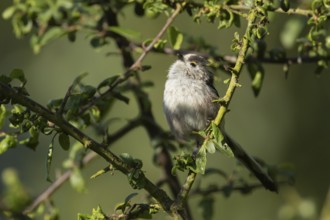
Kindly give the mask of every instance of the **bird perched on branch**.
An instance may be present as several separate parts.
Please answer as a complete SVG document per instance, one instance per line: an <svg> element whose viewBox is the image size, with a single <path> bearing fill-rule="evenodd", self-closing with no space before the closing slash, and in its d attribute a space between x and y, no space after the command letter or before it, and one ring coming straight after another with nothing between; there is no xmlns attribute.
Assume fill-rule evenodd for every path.
<svg viewBox="0 0 330 220"><path fill-rule="evenodd" d="M198 131L205 130L217 114L221 104L213 101L219 99L218 93L213 84L213 74L207 66L208 62L204 57L192 53L183 55L179 53L178 60L171 65L169 70L165 87L163 101L163 108L170 128L177 140L184 141L194 138L197 140L201 138L193 131ZM250 170L260 181L266 189L273 191L277 191L277 186L256 160L243 150L244 149L225 133L222 124L220 128L224 138L224 142L229 146L236 158Z"/></svg>

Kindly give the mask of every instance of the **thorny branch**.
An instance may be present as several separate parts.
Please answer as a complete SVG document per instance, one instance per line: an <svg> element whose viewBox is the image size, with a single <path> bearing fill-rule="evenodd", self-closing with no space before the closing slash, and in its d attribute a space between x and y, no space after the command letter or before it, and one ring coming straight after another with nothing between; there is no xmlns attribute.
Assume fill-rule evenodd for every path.
<svg viewBox="0 0 330 220"><path fill-rule="evenodd" d="M117 168L127 175L130 171L130 168L124 164L109 151L88 137L84 137L84 134L75 134L78 130L69 133L70 125L63 121L59 121L55 116L51 116L51 112L48 112L40 106L27 98L20 100L22 105L39 106L34 110L56 124L79 141L81 141L85 146L90 148L97 153L102 156ZM131 76L130 72L139 70L141 66L141 62L147 54L152 49L154 44L159 40L181 10L182 6L177 3L177 7L173 14L168 18L164 26L154 39L145 49L139 58L130 67L127 72L120 77L107 92L102 94L98 99L101 99L111 94L114 87L125 81ZM68 171L60 177L33 202L25 211L26 213L34 209L58 189L60 185L64 183L68 179L72 171ZM158 189L155 189L152 183L142 175L141 177L146 184L145 188L153 197L157 199L166 211L170 211L169 206L172 202L163 191ZM126 46L124 37L114 35L118 47L122 49L123 45ZM82 165L85 165L96 156L92 154L88 154L84 159ZM130 130L130 128L122 129L120 134L113 136L111 140L114 141L126 132ZM129 63L126 58L132 56L129 54L123 54L125 62L123 66L127 66ZM150 120L146 120L144 124L147 130L151 131L150 126ZM187 208L186 213L181 213L181 217L186 218L185 216L191 216ZM144 112L149 114L149 119L154 120L150 110ZM11 99L16 99L14 93L11 93ZM44 112L39 112L36 110L43 110ZM90 106L91 106L96 102L92 102ZM110 153L111 157L109 159L108 157ZM144 117L143 112L140 114ZM143 103L141 99L139 103ZM142 110L145 107L141 106ZM170 155L164 154L168 157ZM173 213L174 216L178 214ZM1 90L6 88L0 88ZM155 122L151 123L155 125ZM160 130L159 133L163 133Z"/></svg>

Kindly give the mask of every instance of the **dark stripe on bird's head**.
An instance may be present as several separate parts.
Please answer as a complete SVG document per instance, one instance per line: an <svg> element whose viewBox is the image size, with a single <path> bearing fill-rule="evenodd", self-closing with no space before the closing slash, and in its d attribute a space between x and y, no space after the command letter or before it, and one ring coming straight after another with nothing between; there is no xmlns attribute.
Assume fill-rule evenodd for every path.
<svg viewBox="0 0 330 220"><path fill-rule="evenodd" d="M190 62L195 62L201 64L207 64L207 60L203 57L198 55L193 55L189 56L187 61Z"/></svg>

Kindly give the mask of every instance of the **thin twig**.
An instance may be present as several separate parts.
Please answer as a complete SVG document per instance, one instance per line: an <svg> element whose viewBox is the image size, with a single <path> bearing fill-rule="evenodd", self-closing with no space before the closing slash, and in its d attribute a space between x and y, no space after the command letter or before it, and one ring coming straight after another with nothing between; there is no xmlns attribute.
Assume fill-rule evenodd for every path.
<svg viewBox="0 0 330 220"><path fill-rule="evenodd" d="M297 8L292 8L287 11L284 11L280 8L275 8L271 10L268 10L272 12L287 14L290 15L298 15L305 16L309 17L313 15L313 14L312 10ZM238 5L233 4L231 5L225 5L226 7L234 10L238 10L247 11L251 10L251 7L247 5L241 4L236 4ZM203 8L204 6L204 4L192 1L189 2L189 3L192 7Z"/></svg>
<svg viewBox="0 0 330 220"><path fill-rule="evenodd" d="M99 100L101 100L109 96L118 85L124 82L129 78L132 76L135 71L139 71L141 68L141 64L146 55L152 50L155 44L159 41L166 31L171 24L178 15L182 9L182 5L178 4L175 10L167 20L166 22L160 31L149 45L145 48L144 49L142 53L133 64L129 67L127 71L118 78L108 89L108 90L103 93L99 96L90 101L83 109L82 112L84 111L93 105Z"/></svg>
<svg viewBox="0 0 330 220"><path fill-rule="evenodd" d="M117 156L103 145L97 142L90 137L85 134L80 130L61 118L38 103L24 95L19 93L14 89L2 82L0 82L0 92L3 97L9 98L16 103L21 105L38 114L49 121L57 125L61 130L69 135L78 141L83 144L83 146L90 149L102 157L111 164L118 170L124 174L127 175L133 172L138 175L134 175L134 180L138 183L144 183L140 187L144 188L147 191L160 203L164 210L172 214L170 211L170 208L173 202L164 191L160 189L151 182L145 175L140 169L140 171L126 163Z"/></svg>
<svg viewBox="0 0 330 220"><path fill-rule="evenodd" d="M176 199L171 208L174 211L180 211L184 206L187 201L188 195L195 180L197 175L195 172L190 170L184 184L183 185L180 192L177 196Z"/></svg>
<svg viewBox="0 0 330 220"><path fill-rule="evenodd" d="M211 187L208 189L202 189L198 188L194 190L191 191L190 196L195 196L199 195L206 196L215 193L223 193L225 194L229 192L240 192L244 194L252 192L252 190L254 190L265 187L260 183L255 183L240 185L233 186L231 182L230 184L225 184L224 186L218 187ZM288 183L287 181L286 181L281 181L276 183L279 185L289 184Z"/></svg>
<svg viewBox="0 0 330 220"><path fill-rule="evenodd" d="M36 209L39 205L49 198L69 179L72 173L72 170L68 170L57 178L56 180L41 193L39 195L29 206L24 209L23 213L26 214L31 212ZM141 124L141 122L140 118L135 118L137 119L132 120L126 125L113 134L114 135L109 135L107 138L107 145L113 144L115 142L121 137L123 136ZM90 152L84 156L81 163L79 163L79 168L81 169L83 168L94 159L97 158L97 154L93 153L95 152Z"/></svg>
<svg viewBox="0 0 330 220"><path fill-rule="evenodd" d="M58 116L62 117L62 115L64 111L65 106L68 100L71 95L71 92L74 86L75 86L74 83L73 83L68 89L64 98L60 106L60 107L57 112Z"/></svg>

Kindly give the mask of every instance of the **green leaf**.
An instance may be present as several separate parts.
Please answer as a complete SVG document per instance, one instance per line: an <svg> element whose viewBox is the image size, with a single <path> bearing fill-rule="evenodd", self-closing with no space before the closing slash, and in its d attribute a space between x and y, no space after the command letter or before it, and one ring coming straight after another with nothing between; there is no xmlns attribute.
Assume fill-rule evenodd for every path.
<svg viewBox="0 0 330 220"><path fill-rule="evenodd" d="M127 38L131 39L135 39L139 37L140 36L140 32L129 29L127 29L120 27L112 26L108 28L108 30L120 35Z"/></svg>
<svg viewBox="0 0 330 220"><path fill-rule="evenodd" d="M47 105L47 108L51 110L57 110L61 105L63 101L63 98L59 98L61 99L54 99L49 101Z"/></svg>
<svg viewBox="0 0 330 220"><path fill-rule="evenodd" d="M90 45L95 49L96 49L107 44L107 42L104 37L97 36L93 36L95 37L92 37L90 41Z"/></svg>
<svg viewBox="0 0 330 220"><path fill-rule="evenodd" d="M97 89L99 90L104 87L109 86L109 87L113 85L112 84L121 76L117 75L113 75L115 76L112 76L104 80L98 85Z"/></svg>
<svg viewBox="0 0 330 220"><path fill-rule="evenodd" d="M167 29L167 33L169 41L174 50L179 50L181 47L183 40L183 34L181 32L180 33L176 27L171 26L171 27Z"/></svg>
<svg viewBox="0 0 330 220"><path fill-rule="evenodd" d="M287 49L291 49L295 46L296 40L302 32L306 24L307 23L303 20L298 18L291 18L291 19L287 21L282 29L280 36L280 39L283 46Z"/></svg>
<svg viewBox="0 0 330 220"><path fill-rule="evenodd" d="M85 192L86 190L85 186L85 182L83 178L79 169L78 168L74 168L76 169L73 169L72 175L70 177L70 181L71 185L76 191L82 193L80 192Z"/></svg>
<svg viewBox="0 0 330 220"><path fill-rule="evenodd" d="M138 193L132 193L125 198L125 203L127 203L131 201L131 199L138 195Z"/></svg>
<svg viewBox="0 0 330 220"><path fill-rule="evenodd" d="M215 144L214 144L212 140L208 140L206 144L206 148L207 152L212 154L216 152Z"/></svg>
<svg viewBox="0 0 330 220"><path fill-rule="evenodd" d="M12 79L16 79L23 83L26 83L26 78L25 78L23 70L19 69L14 69L10 74L10 78Z"/></svg>
<svg viewBox="0 0 330 220"><path fill-rule="evenodd" d="M157 50L163 50L165 48L167 41L168 40L163 40L159 39L154 45L154 48Z"/></svg>
<svg viewBox="0 0 330 220"><path fill-rule="evenodd" d="M206 147L202 146L199 150L196 156L196 172L202 174L206 173L205 172L207 159L206 154Z"/></svg>
<svg viewBox="0 0 330 220"><path fill-rule="evenodd" d="M59 136L58 140L60 145L61 146L63 150L67 151L70 147L70 139L68 135L64 133L61 133Z"/></svg>
<svg viewBox="0 0 330 220"><path fill-rule="evenodd" d="M42 46L45 45L51 41L56 39L60 37L64 34L65 34L65 30L59 27L53 27L46 32L45 33L40 40L40 42L39 42Z"/></svg>
<svg viewBox="0 0 330 220"><path fill-rule="evenodd" d="M267 35L269 34L267 28L263 27L258 27L256 31L256 35L258 39L262 39L263 38Z"/></svg>
<svg viewBox="0 0 330 220"><path fill-rule="evenodd" d="M16 10L16 7L15 6L11 6L7 8L3 11L2 16L2 18L6 20L12 17L14 14Z"/></svg>
<svg viewBox="0 0 330 220"><path fill-rule="evenodd" d="M228 156L228 157L232 157L230 158L234 157L234 155L231 149L228 145L228 144L224 142L220 143L214 142L216 149L220 151L222 153Z"/></svg>
<svg viewBox="0 0 330 220"><path fill-rule="evenodd" d="M105 215L100 206L98 206L95 210L93 207L92 213L91 215L87 214L83 214L79 213L78 216L78 220L108 220L109 218Z"/></svg>
<svg viewBox="0 0 330 220"><path fill-rule="evenodd" d="M113 173L114 169L115 170L113 166L111 165L110 165L106 167L100 170L99 170L90 177L90 179L95 179L95 178L100 176L101 175L105 174L105 173L109 172Z"/></svg>
<svg viewBox="0 0 330 220"><path fill-rule="evenodd" d="M220 29L224 28L228 28L231 27L231 26L234 21L234 17L235 19L233 12L230 11L225 9L221 9L220 11L219 24L217 28Z"/></svg>
<svg viewBox="0 0 330 220"><path fill-rule="evenodd" d="M255 96L258 96L260 92L262 85L265 73L263 68L260 63L249 63L247 67L252 81L251 85Z"/></svg>
<svg viewBox="0 0 330 220"><path fill-rule="evenodd" d="M80 85L81 93L82 96L87 99L93 97L96 92L96 88L92 86L88 85Z"/></svg>
<svg viewBox="0 0 330 220"><path fill-rule="evenodd" d="M5 135L5 136L0 142L0 155L4 153L9 149L15 147L17 143L17 139L16 136L9 135Z"/></svg>
<svg viewBox="0 0 330 220"><path fill-rule="evenodd" d="M45 34L40 37L38 43L37 43L39 46L40 47L44 46L50 42L64 35L66 32L63 28L57 27L52 27L52 28L46 31ZM36 50L35 53L37 53L40 51Z"/></svg>
<svg viewBox="0 0 330 220"><path fill-rule="evenodd" d="M20 142L18 143L23 144L29 148L33 150L35 150L39 143L39 132L37 128L33 126L29 129L29 135L30 135L29 137L25 139L20 141Z"/></svg>
<svg viewBox="0 0 330 220"><path fill-rule="evenodd" d="M280 0L280 6L283 11L287 12L290 8L290 0Z"/></svg>
<svg viewBox="0 0 330 220"><path fill-rule="evenodd" d="M80 84L80 82L81 82L83 78L85 78L88 74L89 73L85 72L79 75L74 79L73 86L77 86L75 85Z"/></svg>
<svg viewBox="0 0 330 220"><path fill-rule="evenodd" d="M0 104L0 129L2 128L7 115L8 115L6 109L5 105Z"/></svg>
<svg viewBox="0 0 330 220"><path fill-rule="evenodd" d="M212 120L211 125L212 129L212 133L216 142L219 143L222 141L223 141L224 138L218 126L219 125L216 125Z"/></svg>
<svg viewBox="0 0 330 220"><path fill-rule="evenodd" d="M124 103L129 104L129 98L119 93L114 93L113 96L117 99L124 102Z"/></svg>
<svg viewBox="0 0 330 220"><path fill-rule="evenodd" d="M46 167L47 175L47 181L51 182L50 173L51 165L53 157L53 144L54 138L49 145L48 149L47 158L47 163Z"/></svg>

